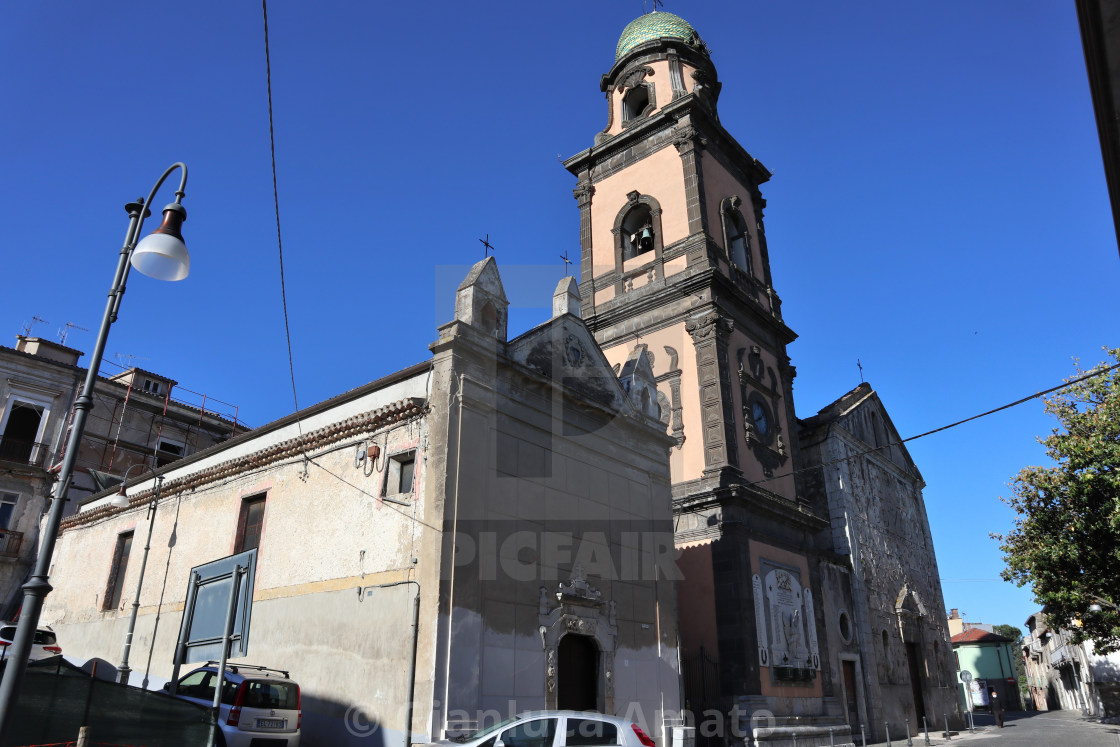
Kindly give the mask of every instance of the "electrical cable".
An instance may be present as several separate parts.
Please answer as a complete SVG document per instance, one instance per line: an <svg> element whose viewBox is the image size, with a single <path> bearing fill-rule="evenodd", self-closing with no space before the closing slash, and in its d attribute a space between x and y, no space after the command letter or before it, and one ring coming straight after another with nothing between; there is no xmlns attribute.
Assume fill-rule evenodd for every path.
<svg viewBox="0 0 1120 747"><path fill-rule="evenodd" d="M755 485L788 477L804 472L811 471L861 457L865 455L932 435L987 416L1000 412L1071 386L1082 381L1102 375L1110 371L1120 368L1120 363L1094 369L1082 375L1068 380L1061 384L987 411L904 439L868 449L837 459L754 481L750 484Z"/></svg>
<svg viewBox="0 0 1120 747"><path fill-rule="evenodd" d="M262 4L266 66L266 83L268 98L269 128L272 176L278 247L281 293L289 366L293 397L294 409L297 414L300 410L297 393L287 306L282 241L275 148L273 107L271 85L271 76L267 10L267 0L262 0ZM296 425L301 438L303 434L301 422L297 416Z"/></svg>

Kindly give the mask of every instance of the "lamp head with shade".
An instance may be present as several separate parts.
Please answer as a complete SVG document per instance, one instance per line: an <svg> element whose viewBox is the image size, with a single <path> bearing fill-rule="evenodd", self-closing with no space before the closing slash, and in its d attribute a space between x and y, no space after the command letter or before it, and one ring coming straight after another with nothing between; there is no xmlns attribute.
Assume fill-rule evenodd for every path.
<svg viewBox="0 0 1120 747"><path fill-rule="evenodd" d="M119 491L109 500L109 505L115 508L129 508L129 499L127 495L124 482L122 481Z"/></svg>
<svg viewBox="0 0 1120 747"><path fill-rule="evenodd" d="M170 203L163 209L164 217L160 226L136 245L131 257L131 265L141 273L160 280L177 281L187 277L190 269L190 257L181 233L182 224L186 218L186 210L178 203Z"/></svg>

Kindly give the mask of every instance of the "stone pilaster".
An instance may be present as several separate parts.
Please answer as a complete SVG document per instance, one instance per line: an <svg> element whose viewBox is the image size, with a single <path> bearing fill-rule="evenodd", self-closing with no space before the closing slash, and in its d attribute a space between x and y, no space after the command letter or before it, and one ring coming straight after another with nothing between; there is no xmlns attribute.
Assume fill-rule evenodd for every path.
<svg viewBox="0 0 1120 747"><path fill-rule="evenodd" d="M735 426L736 421L729 373L728 346L728 337L733 328L733 321L711 309L686 322L686 329L692 337L696 348L698 382L701 404L701 415L705 453L705 473L725 467L739 467Z"/></svg>
<svg viewBox="0 0 1120 747"><path fill-rule="evenodd" d="M589 174L585 172L581 175L573 192L580 211L580 242L581 248L580 271L582 298L582 312L585 317L591 313L594 303L595 286L592 250L592 231L591 204L595 189L591 183Z"/></svg>

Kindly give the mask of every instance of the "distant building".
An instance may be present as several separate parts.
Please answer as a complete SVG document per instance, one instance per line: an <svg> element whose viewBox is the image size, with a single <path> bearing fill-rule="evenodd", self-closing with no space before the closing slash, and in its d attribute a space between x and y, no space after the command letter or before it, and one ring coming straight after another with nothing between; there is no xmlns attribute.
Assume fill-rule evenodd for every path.
<svg viewBox="0 0 1120 747"><path fill-rule="evenodd" d="M1030 634L1023 639L1021 649L1028 675L1028 681L1035 707L1040 710L1080 710L1097 717L1111 719L1120 718L1120 653L1098 655L1091 640L1076 645L1072 640L1071 627L1052 627L1042 611L1029 616L1025 624Z"/></svg>
<svg viewBox="0 0 1120 747"><path fill-rule="evenodd" d="M995 632L994 625L980 622L970 622L963 619L960 615L958 608L951 608L948 620L948 629L951 636L957 635L968 630L980 630L991 633Z"/></svg>
<svg viewBox="0 0 1120 747"><path fill-rule="evenodd" d="M21 588L37 555L39 522L47 508L68 438L73 406L88 371L77 365L82 352L41 338L18 335L15 348L0 346L0 617L7 618L19 607ZM111 377L98 378L68 497L67 515L72 514L82 500L118 481L133 464L164 465L245 431L247 427L217 413L182 401L172 394L177 381L133 367Z"/></svg>
<svg viewBox="0 0 1120 747"><path fill-rule="evenodd" d="M993 689L1002 700L1005 710L1021 710L1015 662L1017 656L1018 642L997 634L977 628L973 628L953 636L951 640L958 671L969 671L972 676L971 696L973 708L988 706L988 692ZM966 690L962 689L962 697L968 697ZM965 708L969 707L967 701L962 701Z"/></svg>

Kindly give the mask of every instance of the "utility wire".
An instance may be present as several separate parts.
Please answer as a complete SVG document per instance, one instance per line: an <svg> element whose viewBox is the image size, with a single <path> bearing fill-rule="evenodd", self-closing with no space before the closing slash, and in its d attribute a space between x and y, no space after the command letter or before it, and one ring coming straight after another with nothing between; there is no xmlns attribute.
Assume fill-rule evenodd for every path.
<svg viewBox="0 0 1120 747"><path fill-rule="evenodd" d="M1071 386L1082 381L1102 375L1120 367L1120 363L1109 366L1095 369L1061 384L976 415L904 439L868 449L837 459L806 467L755 481L751 484L755 485L792 476L804 472L811 471L861 457L865 455L932 435L990 415L1000 412Z"/></svg>
<svg viewBox="0 0 1120 747"><path fill-rule="evenodd" d="M289 365L294 407L296 414L300 409L298 403L287 305L283 255L275 148L273 107L272 94L267 12L267 0L262 0L266 65L266 81L268 101L270 148L275 211L279 258L280 282ZM303 437L301 421L297 418L296 422L300 437Z"/></svg>

